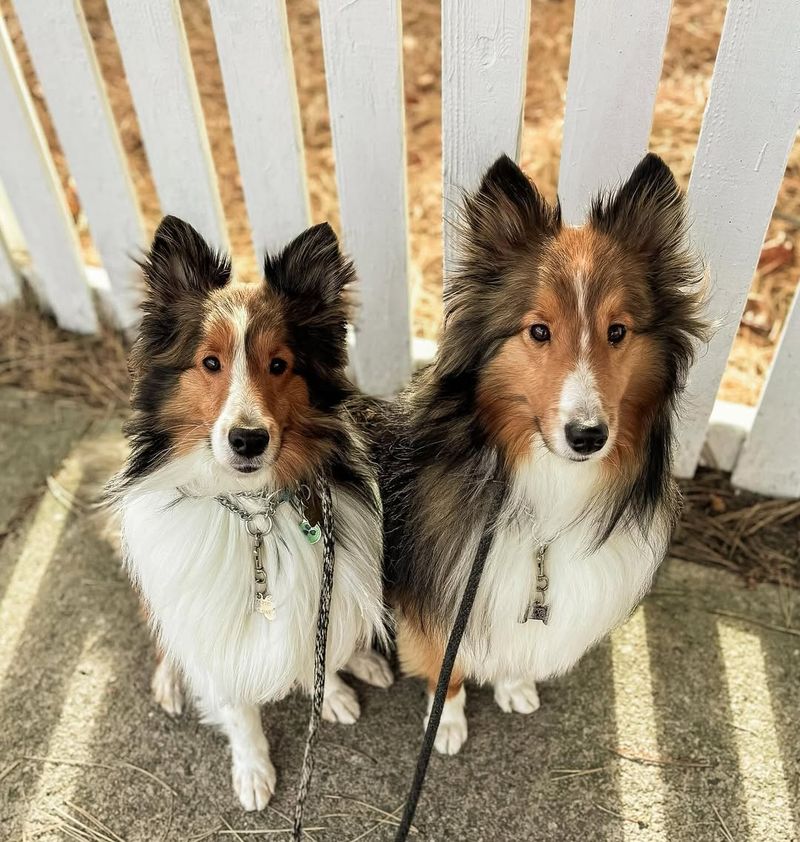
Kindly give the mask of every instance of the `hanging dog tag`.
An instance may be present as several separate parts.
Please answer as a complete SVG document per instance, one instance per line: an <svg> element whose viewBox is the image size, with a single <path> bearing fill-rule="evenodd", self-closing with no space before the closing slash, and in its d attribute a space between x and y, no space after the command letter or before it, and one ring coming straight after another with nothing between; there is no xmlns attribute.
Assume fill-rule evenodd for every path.
<svg viewBox="0 0 800 842"><path fill-rule="evenodd" d="M549 617L549 606L545 604L536 602L529 604L520 622L520 623L524 623L530 620L540 621L546 625Z"/></svg>
<svg viewBox="0 0 800 842"><path fill-rule="evenodd" d="M268 620L273 620L275 616L275 606L271 595L268 592L256 594L255 603L256 611Z"/></svg>
<svg viewBox="0 0 800 842"><path fill-rule="evenodd" d="M311 525L305 517L299 524L301 532L302 532L309 544L315 545L321 538L321 527L317 524Z"/></svg>

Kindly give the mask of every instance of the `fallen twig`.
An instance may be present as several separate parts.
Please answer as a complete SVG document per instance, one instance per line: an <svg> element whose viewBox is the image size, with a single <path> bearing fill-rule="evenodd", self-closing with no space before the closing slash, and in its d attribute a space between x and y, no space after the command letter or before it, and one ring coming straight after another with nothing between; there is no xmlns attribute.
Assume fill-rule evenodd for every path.
<svg viewBox="0 0 800 842"><path fill-rule="evenodd" d="M625 760L645 765L663 767L706 768L712 767L711 761L707 759L695 760L688 760L665 758L657 758L641 755L637 755L618 749L610 748L607 750Z"/></svg>
<svg viewBox="0 0 800 842"><path fill-rule="evenodd" d="M54 758L31 755L24 755L21 759L26 761L52 764L91 768L98 768L110 770L129 769L137 772L151 779L173 795L178 796L174 789L161 779L149 771L127 761L123 761L113 764L99 762L81 761L64 758Z"/></svg>
<svg viewBox="0 0 800 842"><path fill-rule="evenodd" d="M712 808L718 820L725 838L726 842L735 842L734 838L723 819L716 805L712 805Z"/></svg>
<svg viewBox="0 0 800 842"><path fill-rule="evenodd" d="M800 637L800 629L789 628L770 623L748 616L717 609L702 609L708 613L756 625L771 631Z"/></svg>
<svg viewBox="0 0 800 842"><path fill-rule="evenodd" d="M615 817L623 821L636 824L641 828L649 827L647 823L641 820L631 818L595 802L592 803L594 807L599 810Z"/></svg>

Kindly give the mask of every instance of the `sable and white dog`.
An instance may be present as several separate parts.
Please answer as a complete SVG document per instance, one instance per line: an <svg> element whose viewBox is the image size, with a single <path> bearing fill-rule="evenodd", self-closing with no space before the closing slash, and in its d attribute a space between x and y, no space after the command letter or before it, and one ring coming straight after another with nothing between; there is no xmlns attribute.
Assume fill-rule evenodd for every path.
<svg viewBox="0 0 800 842"><path fill-rule="evenodd" d="M111 488L121 510L125 563L145 603L163 657L152 680L156 700L170 713L180 713L182 674L207 720L222 727L231 744L234 788L245 810L265 808L277 779L261 724L259 704L282 698L295 687L309 691L312 684L315 634L321 580L322 543L314 543L315 479L322 472L330 485L335 515L336 565L329 626L323 718L353 724L361 711L354 691L336 674L342 668L375 685L388 686L393 678L386 662L368 649L373 639L384 635L381 510L375 473L349 407L355 395L346 375L347 288L354 276L329 225L312 227L265 264L265 281L245 284L232 278L229 261L211 250L193 228L172 216L163 219L143 266L147 289L140 332L131 355L133 414L126 431L132 449L127 464ZM270 500L275 506L260 554L261 579L254 570L254 540L248 528L266 532L266 516L247 523L235 512L261 511ZM269 597L270 611L254 611L258 598Z"/></svg>
<svg viewBox="0 0 800 842"><path fill-rule="evenodd" d="M595 200L583 228L563 226L558 206L549 206L515 163L503 156L488 170L478 191L466 200L458 268L446 298L444 330L435 362L420 374L391 410L380 436L381 479L385 513L387 582L398 616L398 653L405 672L427 678L430 693L435 686L444 650L488 514L494 489L504 494L495 534L456 664L436 742L439 752L455 754L467 738L464 681L492 682L500 709L529 714L539 707L536 682L568 671L589 648L625 619L646 592L665 553L680 501L670 474L674 409L697 340L706 334L700 315L702 271L686 247L684 200L667 165L648 154L618 191Z"/></svg>

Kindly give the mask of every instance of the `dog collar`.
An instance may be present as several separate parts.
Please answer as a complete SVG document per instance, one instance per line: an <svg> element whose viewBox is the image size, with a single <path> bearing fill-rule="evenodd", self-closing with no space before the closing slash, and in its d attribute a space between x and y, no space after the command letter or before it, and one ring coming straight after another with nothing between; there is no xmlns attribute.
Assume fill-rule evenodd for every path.
<svg viewBox="0 0 800 842"><path fill-rule="evenodd" d="M322 536L320 525L310 523L307 516L307 506L312 493L307 485L301 485L294 489L283 489L269 493L265 491L233 493L218 495L214 498L220 505L241 519L252 542L253 570L253 610L269 620L275 618L275 604L270 590L263 556L264 536L270 533L274 524L274 515L280 504L291 503L301 516L298 526L306 541L312 545L318 543Z"/></svg>

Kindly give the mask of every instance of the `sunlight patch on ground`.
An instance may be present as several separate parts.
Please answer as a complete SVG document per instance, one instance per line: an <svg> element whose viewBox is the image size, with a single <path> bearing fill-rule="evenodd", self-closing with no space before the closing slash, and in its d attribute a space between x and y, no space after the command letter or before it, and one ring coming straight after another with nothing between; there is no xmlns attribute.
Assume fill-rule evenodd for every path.
<svg viewBox="0 0 800 842"><path fill-rule="evenodd" d="M626 624L611 635L617 740L617 750L634 756L657 758L659 753L644 608L640 607ZM666 840L664 805L665 789L660 767L644 765L632 761L620 760L619 765L618 787L620 799L619 812L625 819L622 829L624 839L649 840ZM641 827L637 822L646 822L647 828Z"/></svg>
<svg viewBox="0 0 800 842"><path fill-rule="evenodd" d="M763 652L759 635L740 629L725 621L718 621L717 625L727 684L733 734L737 750L750 840L773 840L793 838L793 820L788 790L773 712Z"/></svg>
<svg viewBox="0 0 800 842"><path fill-rule="evenodd" d="M39 828L48 808L63 807L64 803L71 800L76 783L85 773L85 767L57 761L71 761L76 764L92 762L91 750L94 735L103 706L108 686L114 674L110 654L104 649L99 634L95 633L87 637L67 688L58 722L51 736L45 757L54 762L43 762L36 789L31 798L26 825L27 829Z"/></svg>
<svg viewBox="0 0 800 842"><path fill-rule="evenodd" d="M23 546L8 586L0 604L0 689L15 655L31 611L36 603L43 583L46 587L45 577L70 514L61 503L56 500L49 491L45 491L41 500L31 518ZM83 475L76 460L68 460L56 476L57 481L66 491L73 493L77 490Z"/></svg>

